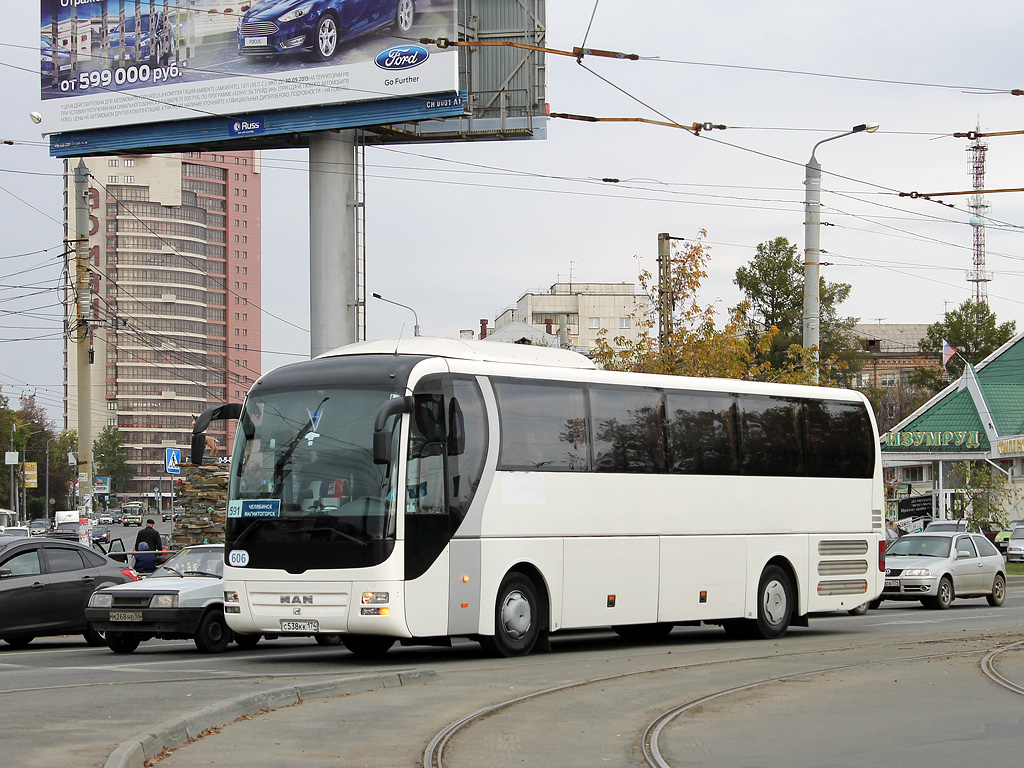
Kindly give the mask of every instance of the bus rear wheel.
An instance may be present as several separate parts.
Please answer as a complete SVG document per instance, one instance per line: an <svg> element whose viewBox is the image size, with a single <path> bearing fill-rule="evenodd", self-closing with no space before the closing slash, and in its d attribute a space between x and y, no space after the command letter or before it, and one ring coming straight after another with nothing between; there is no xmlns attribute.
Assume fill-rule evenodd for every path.
<svg viewBox="0 0 1024 768"><path fill-rule="evenodd" d="M512 572L506 576L498 592L495 610L495 634L491 637L483 637L479 642L490 655L505 657L524 656L530 653L536 644L541 633L541 619L540 602L536 588L530 579L519 573Z"/></svg>
<svg viewBox="0 0 1024 768"><path fill-rule="evenodd" d="M386 636L372 635L344 635L340 640L348 650L355 655L364 658L379 658L385 655L395 642L395 638Z"/></svg>
<svg viewBox="0 0 1024 768"><path fill-rule="evenodd" d="M763 571L759 582L756 627L756 635L765 639L773 639L781 637L787 630L790 624L794 605L793 588L789 577L783 569L775 565L769 565Z"/></svg>

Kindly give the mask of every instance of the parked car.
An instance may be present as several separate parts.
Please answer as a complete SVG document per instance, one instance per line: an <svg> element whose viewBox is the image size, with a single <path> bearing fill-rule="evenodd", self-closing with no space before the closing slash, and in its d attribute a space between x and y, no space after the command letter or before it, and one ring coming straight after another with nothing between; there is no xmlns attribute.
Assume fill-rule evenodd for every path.
<svg viewBox="0 0 1024 768"><path fill-rule="evenodd" d="M1019 526L1024 526L1024 519L1017 519L1009 521L1005 528L996 535L994 542L1001 551L1005 554L1007 549L1007 543L1013 530Z"/></svg>
<svg viewBox="0 0 1024 768"><path fill-rule="evenodd" d="M253 647L261 636L234 636L224 620L223 607L223 545L197 545L181 550L143 581L98 590L90 599L86 615L93 627L105 633L107 645L116 653L131 653L143 642L155 637L166 639L192 639L199 650L205 653L222 653L233 640L245 647Z"/></svg>
<svg viewBox="0 0 1024 768"><path fill-rule="evenodd" d="M132 569L78 543L45 537L0 537L0 637L11 646L26 647L35 637L82 633L90 645L104 645L104 638L88 624L84 611L94 589L135 581L138 577Z"/></svg>
<svg viewBox="0 0 1024 768"><path fill-rule="evenodd" d="M1013 529L1007 541L1006 560L1009 562L1024 562L1024 525L1019 525Z"/></svg>
<svg viewBox="0 0 1024 768"><path fill-rule="evenodd" d="M918 600L927 607L946 609L957 598L985 597L991 606L1000 606L1004 603L1006 584L1004 559L996 547L982 534L926 531L922 533L905 535L890 545L885 553L886 571L884 587L880 600Z"/></svg>
<svg viewBox="0 0 1024 768"><path fill-rule="evenodd" d="M416 0L364 0L354 3L343 0L258 0L244 13L237 27L238 54L246 56L295 52L309 52L313 58L323 61L331 59L337 52L341 42L386 27L393 27L397 35L405 35L411 30L416 10Z"/></svg>

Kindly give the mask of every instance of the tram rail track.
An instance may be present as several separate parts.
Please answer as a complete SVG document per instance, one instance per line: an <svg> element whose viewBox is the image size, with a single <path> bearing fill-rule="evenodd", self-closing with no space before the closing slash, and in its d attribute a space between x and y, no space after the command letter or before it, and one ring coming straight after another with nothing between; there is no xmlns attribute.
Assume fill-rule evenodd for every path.
<svg viewBox="0 0 1024 768"><path fill-rule="evenodd" d="M660 714L643 729L639 747L644 759L651 768L673 768L665 759L660 747L660 739L665 730L676 718L709 702L759 687L838 672L887 664L923 662L941 659L985 655L981 662L982 671L995 683L1015 693L1024 695L1024 687L1006 678L994 669L994 660L1002 653L1024 645L1022 640L994 649L950 650L927 654L908 655L841 665L826 665L810 670L779 675L721 689L676 705ZM445 768L445 751L459 734L474 724L518 705L544 697L597 685L650 675L746 662L771 661L823 653L820 649L784 654L770 654L733 659L711 660L652 668L574 681L520 695L479 709L448 724L431 738L424 749L422 768ZM871 647L907 647L907 641L871 644ZM859 645L828 649L827 653L840 653L865 646ZM925 643L947 643L951 639L935 639Z"/></svg>

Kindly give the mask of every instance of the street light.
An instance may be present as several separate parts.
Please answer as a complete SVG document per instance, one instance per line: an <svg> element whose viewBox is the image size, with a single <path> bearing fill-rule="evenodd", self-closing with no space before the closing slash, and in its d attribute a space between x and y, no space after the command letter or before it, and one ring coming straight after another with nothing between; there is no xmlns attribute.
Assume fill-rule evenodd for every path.
<svg viewBox="0 0 1024 768"><path fill-rule="evenodd" d="M418 316L416 312L412 307L384 298L378 293L372 293L372 296L377 299L408 309L414 313L414 337L420 337L420 327L418 321Z"/></svg>
<svg viewBox="0 0 1024 768"><path fill-rule="evenodd" d="M44 514L49 524L49 480L50 474L49 465L50 463L49 444L55 440L59 439L58 437L54 437L47 440L45 449L46 455L46 470L45 487L44 510Z"/></svg>
<svg viewBox="0 0 1024 768"><path fill-rule="evenodd" d="M821 167L815 156L816 149L823 143L861 132L873 133L879 129L878 123L868 123L855 126L847 132L821 140L814 145L810 159L805 167L805 247L804 280L803 329L802 343L805 349L815 348L811 354L814 365L813 372L813 383L819 382L819 370L818 366L820 334L820 305L819 292L820 270L820 213Z"/></svg>

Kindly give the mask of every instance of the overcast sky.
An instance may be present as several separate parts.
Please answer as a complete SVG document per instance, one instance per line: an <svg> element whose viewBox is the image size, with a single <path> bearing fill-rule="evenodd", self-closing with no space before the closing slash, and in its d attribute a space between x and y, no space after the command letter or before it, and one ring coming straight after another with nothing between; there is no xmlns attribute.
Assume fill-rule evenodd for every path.
<svg viewBox="0 0 1024 768"><path fill-rule="evenodd" d="M634 282L638 258L653 270L659 231L687 238L706 228L712 259L702 298L726 310L740 298L732 279L759 243L781 235L803 248L803 169L815 142L867 121L882 128L823 145L816 154L824 170L821 244L827 279L853 285L843 313L865 322L930 323L971 296L972 235L966 196L944 198L956 208L899 197L898 193L969 190L967 140L951 136L980 126L986 132L1024 130L1024 98L1008 91L1024 87L1023 4L1007 0L972 6L959 2L692 2L681 0L599 0L586 45L640 54L641 62L586 58L590 73L570 58L548 57L548 98L552 112L723 124L729 129L695 136L677 129L641 124L602 124L550 121L547 140L367 149L367 288L416 309L423 335L455 336L515 303L524 292L545 290L555 281ZM0 388L15 401L21 391L34 391L60 426L63 358L58 297L62 232L61 161L52 158L28 114L40 109L37 53L38 6L7 2L0 38L0 139L17 143L0 146ZM263 297L264 317L264 370L309 354L308 276L307 154L299 150L267 152L264 161ZM991 194L987 234L990 304L1001 320L1024 320L1024 197L1019 193ZM548 46L565 49L582 43L595 6L594 0L559 0L548 5ZM1024 135L989 138L987 189L1021 187ZM367 312L370 339L412 334L411 312L372 300Z"/></svg>

